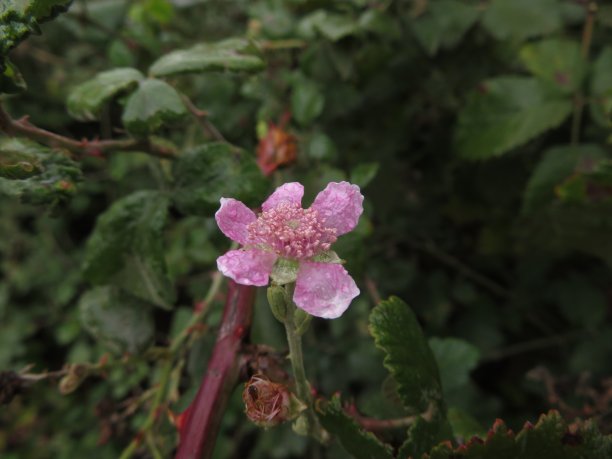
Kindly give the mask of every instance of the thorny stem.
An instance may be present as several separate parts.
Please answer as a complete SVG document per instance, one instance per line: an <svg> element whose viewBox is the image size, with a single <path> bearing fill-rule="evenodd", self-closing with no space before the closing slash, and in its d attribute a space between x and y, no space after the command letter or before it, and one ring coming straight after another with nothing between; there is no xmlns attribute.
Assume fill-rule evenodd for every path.
<svg viewBox="0 0 612 459"><path fill-rule="evenodd" d="M581 55L584 61L588 60L590 48L592 40L595 18L598 7L596 1L590 1L587 6L587 15L583 30L581 48ZM580 140L580 129L582 121L582 116L585 103L585 98L583 93L579 90L574 97L574 108L572 117L571 134L571 145L577 145Z"/></svg>
<svg viewBox="0 0 612 459"><path fill-rule="evenodd" d="M27 116L17 120L13 119L0 105L0 131L12 136L23 136L51 147L63 148L75 154L96 156L109 151L133 151L147 153L154 156L169 159L174 159L178 153L171 147L148 140L142 140L129 138L123 139L111 139L107 140L91 139L76 140L35 126L28 121Z"/></svg>
<svg viewBox="0 0 612 459"><path fill-rule="evenodd" d="M299 333L298 327L295 322L295 313L297 309L292 300L294 284L288 284L285 286L286 294L286 316L284 322L289 350L289 357L291 364L298 398L307 405L304 415L306 416L308 434L322 443L326 441L328 437L327 432L322 428L314 411L313 399L310 387L306 375L303 358L301 333Z"/></svg>

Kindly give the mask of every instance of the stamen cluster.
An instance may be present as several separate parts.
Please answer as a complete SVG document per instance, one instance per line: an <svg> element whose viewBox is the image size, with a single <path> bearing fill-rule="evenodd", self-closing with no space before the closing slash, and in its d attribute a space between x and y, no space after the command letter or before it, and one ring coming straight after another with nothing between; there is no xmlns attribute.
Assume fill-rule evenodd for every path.
<svg viewBox="0 0 612 459"><path fill-rule="evenodd" d="M329 250L331 245L336 241L336 229L324 226L315 209L303 209L298 203L282 202L277 206L262 213L257 220L247 226L250 243L271 249L281 257L297 259L308 259L321 252Z"/></svg>

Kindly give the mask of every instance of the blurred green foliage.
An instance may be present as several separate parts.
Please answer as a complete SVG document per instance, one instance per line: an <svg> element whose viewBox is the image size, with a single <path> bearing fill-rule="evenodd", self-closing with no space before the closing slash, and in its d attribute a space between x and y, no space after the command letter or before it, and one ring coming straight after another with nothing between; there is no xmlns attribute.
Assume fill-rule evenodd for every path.
<svg viewBox="0 0 612 459"><path fill-rule="evenodd" d="M212 218L220 196L234 197L256 207L274 186L294 179L306 184L306 205L330 181L349 180L362 186L366 208L358 227L334 246L363 291L340 320L314 320L304 340L307 375L319 393L329 398L338 391L367 417L397 418L425 412L429 398L438 401L440 418L421 419L410 428L386 430L377 439L363 433L332 398L322 416L352 454L388 450L383 441L405 455L426 452L451 430L458 441L486 432L497 417L516 431L554 407L565 420L552 413L514 438L498 423L486 445L545 448L556 457L569 457L575 427L583 434L578 455L606 458L610 440L595 433L612 431L610 412L612 337L610 278L612 274L612 174L610 152L612 97L612 14L609 4L568 0L335 0L74 0L9 0L0 6L0 103L16 120L27 114L32 124L78 140L144 139L139 151L108 150L79 154L0 134L0 370L19 371L30 364L36 372L60 369L65 363L108 362L104 373L86 379L76 392L61 396L55 384L39 381L0 410L0 455L4 458L117 458L145 421L150 394L159 377L156 352L178 334L209 289L216 258L229 247ZM288 425L262 432L245 420L239 388L230 400L216 449L216 458L349 457L338 441L325 448L293 433ZM202 334L171 378L172 412L186 408L201 382L223 306L215 297ZM298 141L297 161L265 179L255 165L257 143L269 121L280 124L290 115L286 128ZM260 294L256 306L250 341L285 350L283 331ZM472 444L468 452L437 446L430 457L498 457L495 447ZM171 457L178 436L165 413L155 436L163 457ZM154 140L179 153L174 161L147 155L147 142ZM393 295L408 301L416 316L398 298L385 302L369 316L379 298ZM406 387L427 389L428 398L418 400ZM575 417L593 418L590 424L567 426Z"/></svg>

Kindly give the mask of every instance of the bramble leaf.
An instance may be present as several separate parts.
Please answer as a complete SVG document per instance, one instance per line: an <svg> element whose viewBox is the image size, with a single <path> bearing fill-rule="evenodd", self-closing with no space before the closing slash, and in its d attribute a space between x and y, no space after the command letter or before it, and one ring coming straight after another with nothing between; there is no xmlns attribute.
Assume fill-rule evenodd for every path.
<svg viewBox="0 0 612 459"><path fill-rule="evenodd" d="M559 126L571 113L572 103L570 99L548 89L545 85L534 78L505 76L489 80L483 83L479 90L472 93L460 114L455 131L455 142L460 156L467 159L485 159L500 155L526 142L552 128Z"/></svg>
<svg viewBox="0 0 612 459"><path fill-rule="evenodd" d="M609 128L612 124L610 119L612 115L612 47L605 47L594 63L592 76L590 84L590 93L592 100L589 104L592 117L599 125Z"/></svg>
<svg viewBox="0 0 612 459"><path fill-rule="evenodd" d="M322 113L325 102L324 96L319 87L313 81L301 76L294 81L291 99L291 104L292 112L298 122L304 126L309 124Z"/></svg>
<svg viewBox="0 0 612 459"><path fill-rule="evenodd" d="M421 45L430 56L434 55L442 48L451 48L457 44L465 34L474 24L479 16L478 9L474 6L467 5L457 0L441 0L436 2L432 2L428 4L426 12L414 20L411 25L413 32Z"/></svg>
<svg viewBox="0 0 612 459"><path fill-rule="evenodd" d="M95 285L99 285L111 283L124 289L134 296L168 310L174 301L175 293L172 284L167 275L162 239L162 233L166 221L169 199L158 191L138 191L114 202L111 207L99 216L94 229L87 243L83 271L86 278Z"/></svg>
<svg viewBox="0 0 612 459"><path fill-rule="evenodd" d="M175 187L172 197L179 210L186 214L193 214L207 216L218 209L220 197L232 197L242 201L251 206L260 205L267 190L267 183L260 171L253 157L242 150L225 143L218 142L200 145L182 154L173 164L173 169L175 180Z"/></svg>
<svg viewBox="0 0 612 459"><path fill-rule="evenodd" d="M128 68L119 68L99 73L94 78L83 83L72 90L68 97L67 106L69 114L75 118L82 121L95 120L99 114L103 106L120 93L133 90L144 77L141 72L135 69L127 67Z"/></svg>
<svg viewBox="0 0 612 459"><path fill-rule="evenodd" d="M131 94L127 100L122 119L124 125L129 132L137 136L145 136L154 132L164 125L176 122L188 114L179 94L173 87L158 79L147 79L139 83L139 87Z"/></svg>
<svg viewBox="0 0 612 459"><path fill-rule="evenodd" d="M510 39L521 40L536 36L548 34L557 30L562 26L561 10L558 0L493 0L488 7L483 18L483 26L496 38L500 40L506 40Z"/></svg>
<svg viewBox="0 0 612 459"><path fill-rule="evenodd" d="M317 408L317 414L324 428L336 436L346 450L356 459L389 459L393 458L392 449L389 445L383 443L373 434L362 429L357 422L344 412L341 404L340 397L336 395L329 402L321 404Z"/></svg>
<svg viewBox="0 0 612 459"><path fill-rule="evenodd" d="M154 332L154 325L149 306L136 298L129 295L114 287L106 286L96 288L86 291L79 300L79 307L82 323L89 332L106 347L117 354L129 353L138 353L143 351L151 344Z"/></svg>
<svg viewBox="0 0 612 459"><path fill-rule="evenodd" d="M244 39L233 38L214 43L202 43L185 50L176 50L159 58L149 69L150 74L154 76L167 76L179 74L214 71L256 72L265 68L265 63L259 56L258 50L254 43Z"/></svg>

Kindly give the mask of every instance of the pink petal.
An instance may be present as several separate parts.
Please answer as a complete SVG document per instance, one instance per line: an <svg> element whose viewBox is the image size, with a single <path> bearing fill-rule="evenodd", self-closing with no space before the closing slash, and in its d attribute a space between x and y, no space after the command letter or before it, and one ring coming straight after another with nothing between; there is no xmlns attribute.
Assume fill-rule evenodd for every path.
<svg viewBox="0 0 612 459"><path fill-rule="evenodd" d="M337 236L344 234L354 229L358 222L359 218L363 211L363 197L358 186L344 181L339 183L335 182L329 183L326 188L317 195L311 207L317 211L324 224L328 227L337 229Z"/></svg>
<svg viewBox="0 0 612 459"><path fill-rule="evenodd" d="M348 307L352 299L358 296L360 292L354 281L342 265L334 263L301 262L297 277L293 300L297 306L314 316L330 319L340 317Z"/></svg>
<svg viewBox="0 0 612 459"><path fill-rule="evenodd" d="M238 250L232 250L217 258L217 264L219 271L239 284L245 285L264 286L268 284L271 271L277 257L275 254L257 249L240 249Z"/></svg>
<svg viewBox="0 0 612 459"><path fill-rule="evenodd" d="M274 208L283 202L295 203L301 205L302 198L304 194L304 187L298 182L289 182L291 183L286 183L276 189L262 205L262 209L264 212Z"/></svg>
<svg viewBox="0 0 612 459"><path fill-rule="evenodd" d="M215 213L215 218L220 229L227 237L244 245L248 242L248 233L247 226L257 218L254 212L241 202L231 198L221 198L221 208Z"/></svg>

